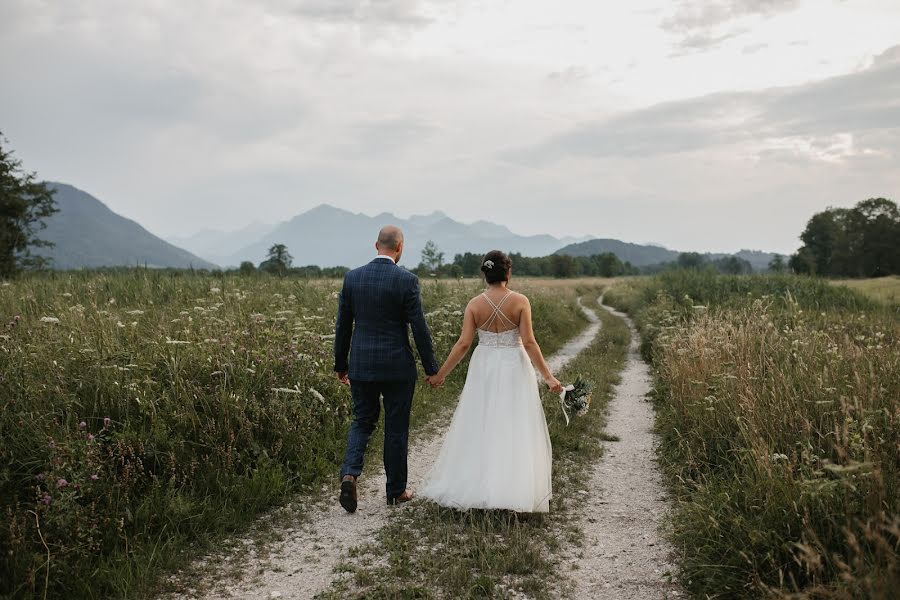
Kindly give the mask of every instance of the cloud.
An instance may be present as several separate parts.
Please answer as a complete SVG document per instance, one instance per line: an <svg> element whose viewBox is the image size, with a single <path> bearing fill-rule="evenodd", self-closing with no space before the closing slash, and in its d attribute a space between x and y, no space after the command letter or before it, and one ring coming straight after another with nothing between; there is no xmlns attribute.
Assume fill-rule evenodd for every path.
<svg viewBox="0 0 900 600"><path fill-rule="evenodd" d="M900 55L899 46L885 52L867 70L798 86L765 89L760 91L720 93L690 99L665 103L618 115L601 121L584 123L534 146L517 149L503 154L504 159L525 164L546 164L567 156L602 157L648 156L687 152L742 142L760 143L766 139L807 138L814 140L843 134L900 128Z"/></svg>
<svg viewBox="0 0 900 600"><path fill-rule="evenodd" d="M676 47L683 52L704 51L713 48L730 39L746 33L748 29L732 27L732 23L749 17L770 17L776 14L791 11L799 6L801 0L682 0L676 4L675 11L661 21L661 29L681 37Z"/></svg>
<svg viewBox="0 0 900 600"><path fill-rule="evenodd" d="M398 117L373 120L355 125L352 129L352 138L349 147L345 145L341 147L341 151L348 151L356 156L367 157L393 155L421 144L437 131L437 128L424 120L412 117Z"/></svg>
<svg viewBox="0 0 900 600"><path fill-rule="evenodd" d="M275 8L298 17L332 24L383 25L405 27L420 27L428 24L431 20L424 15L425 6L422 0L277 0L272 3Z"/></svg>
<svg viewBox="0 0 900 600"><path fill-rule="evenodd" d="M753 16L770 16L778 13L791 11L799 6L800 0L683 0L678 2L674 13L664 19L660 25L667 31L677 33L687 33L710 29L744 17Z"/></svg>

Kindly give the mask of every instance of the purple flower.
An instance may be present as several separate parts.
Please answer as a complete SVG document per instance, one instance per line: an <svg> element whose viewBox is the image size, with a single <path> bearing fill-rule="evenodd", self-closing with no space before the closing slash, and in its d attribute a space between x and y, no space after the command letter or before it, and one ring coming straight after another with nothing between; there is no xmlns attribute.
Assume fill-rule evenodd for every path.
<svg viewBox="0 0 900 600"><path fill-rule="evenodd" d="M42 473L35 476L38 481L42 481L45 479L45 475Z"/></svg>
<svg viewBox="0 0 900 600"><path fill-rule="evenodd" d="M61 489L67 487L69 484L66 479L63 478L59 478L57 482L57 487Z"/></svg>
<svg viewBox="0 0 900 600"><path fill-rule="evenodd" d="M85 429L87 427L87 423L85 421L81 421L79 424L79 428L81 429Z"/></svg>
<svg viewBox="0 0 900 600"><path fill-rule="evenodd" d="M89 433L87 435L87 440L90 442L94 441L95 437L93 434Z"/></svg>
<svg viewBox="0 0 900 600"><path fill-rule="evenodd" d="M99 480L99 476L97 474L93 474L90 476L90 480L93 481L97 481Z"/></svg>
<svg viewBox="0 0 900 600"><path fill-rule="evenodd" d="M51 502L51 496L48 494L44 494L42 498L41 497L41 502L46 505L49 505Z"/></svg>
<svg viewBox="0 0 900 600"><path fill-rule="evenodd" d="M111 423L111 419L109 417L105 417L103 423L104 421L104 429L108 428L109 427Z"/></svg>

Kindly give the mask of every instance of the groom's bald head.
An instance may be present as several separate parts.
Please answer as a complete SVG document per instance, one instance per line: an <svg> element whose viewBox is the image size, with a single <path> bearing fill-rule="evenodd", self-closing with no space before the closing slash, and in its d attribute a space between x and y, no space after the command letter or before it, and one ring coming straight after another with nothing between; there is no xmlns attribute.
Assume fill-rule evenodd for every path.
<svg viewBox="0 0 900 600"><path fill-rule="evenodd" d="M402 254L404 238L402 230L398 227L390 225L381 228L375 245L380 255L384 255L391 256L398 263Z"/></svg>
<svg viewBox="0 0 900 600"><path fill-rule="evenodd" d="M389 225L382 228L379 233L377 243L377 249L382 250L397 251L403 242L404 238L402 230L398 227L391 225Z"/></svg>

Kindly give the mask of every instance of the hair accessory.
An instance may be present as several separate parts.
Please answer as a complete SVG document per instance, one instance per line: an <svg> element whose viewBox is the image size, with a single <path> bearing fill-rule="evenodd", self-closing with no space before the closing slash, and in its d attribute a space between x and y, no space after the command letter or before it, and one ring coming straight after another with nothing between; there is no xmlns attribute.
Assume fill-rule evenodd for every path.
<svg viewBox="0 0 900 600"><path fill-rule="evenodd" d="M489 269L493 269L494 267L494 263L492 260L488 260L484 262L483 265L484 266Z"/></svg>

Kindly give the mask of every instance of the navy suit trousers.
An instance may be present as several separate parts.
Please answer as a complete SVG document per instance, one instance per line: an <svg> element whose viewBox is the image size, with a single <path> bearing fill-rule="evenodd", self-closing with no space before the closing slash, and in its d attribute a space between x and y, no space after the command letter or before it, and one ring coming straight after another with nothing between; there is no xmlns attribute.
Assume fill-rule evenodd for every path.
<svg viewBox="0 0 900 600"><path fill-rule="evenodd" d="M406 489L408 474L407 459L410 413L416 384L415 380L394 382L370 381L351 381L351 391L353 410L353 420L349 431L347 448L340 476L351 475L358 477L362 472L365 452L370 438L378 423L382 400L385 414L384 451L383 456L386 475L386 493L389 500L402 494Z"/></svg>

